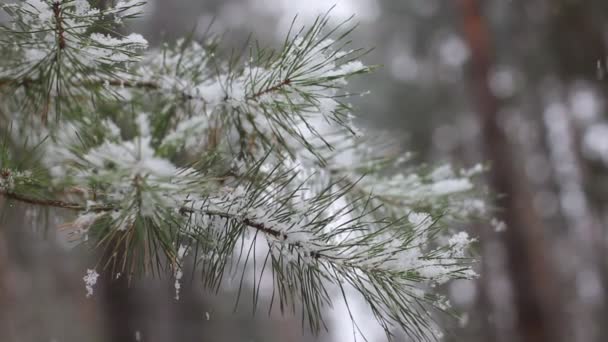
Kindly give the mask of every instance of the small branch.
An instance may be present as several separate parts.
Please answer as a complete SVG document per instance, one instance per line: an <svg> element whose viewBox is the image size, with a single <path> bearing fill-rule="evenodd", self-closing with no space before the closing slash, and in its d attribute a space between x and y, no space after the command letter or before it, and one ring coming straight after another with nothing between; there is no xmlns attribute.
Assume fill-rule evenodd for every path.
<svg viewBox="0 0 608 342"><path fill-rule="evenodd" d="M90 86L100 86L109 85L115 87L123 87L137 89L160 91L165 89L161 87L158 83L150 81L134 81L114 79L100 79L98 80L87 80L76 83L77 85ZM26 86L38 82L38 80L26 78L21 80L17 80L8 78L0 78L0 87L13 84L17 86ZM179 91L183 98L189 100L198 99L207 102L203 97L198 97L182 91Z"/></svg>
<svg viewBox="0 0 608 342"><path fill-rule="evenodd" d="M256 229L274 237L277 238L287 239L287 235L284 233L265 226L263 223L256 222L248 218L224 212L213 210L198 210L191 208L182 207L180 210L180 213L192 213L199 212L204 215L210 216L214 216L238 221L245 225Z"/></svg>
<svg viewBox="0 0 608 342"><path fill-rule="evenodd" d="M266 94L278 91L279 90L286 86L290 85L292 81L288 78L275 85L257 92L246 98L249 100L254 100Z"/></svg>
<svg viewBox="0 0 608 342"><path fill-rule="evenodd" d="M55 22L55 27L58 39L59 49L61 50L65 49L66 46L66 42L64 34L63 21L61 16L62 12L61 4L59 1L55 1L52 6Z"/></svg>
<svg viewBox="0 0 608 342"><path fill-rule="evenodd" d="M250 227L281 240L287 240L288 236L287 234L281 231L267 227L264 223L256 222L249 218L224 212L213 210L198 210L202 215L213 216L236 221L241 223L246 226ZM317 259L321 257L329 258L328 256L314 250L305 252L311 257ZM298 241L286 243L290 246L300 248L305 247ZM194 213L196 210L189 208L182 208L179 212L190 213Z"/></svg>
<svg viewBox="0 0 608 342"><path fill-rule="evenodd" d="M280 240L287 240L288 236L287 234L281 231L268 227L264 224L242 216L220 211L212 210L198 210L184 207L180 209L180 213L191 213L198 212L204 215L213 216L236 221L241 223L244 225L255 229ZM317 259L323 257L333 259L317 251L309 250L307 252L310 257ZM286 243L290 246L300 248L305 247L298 241Z"/></svg>
<svg viewBox="0 0 608 342"><path fill-rule="evenodd" d="M40 199L12 192L0 191L0 195L4 196L5 198L21 202L35 205L66 209L80 211L111 211L118 208L108 205L102 206L95 206L87 207L77 203L58 200ZM204 215L211 216L215 216L233 220L237 220L246 225L278 238L286 239L287 235L277 230L267 227L262 223L255 222L249 218L245 218L232 214L224 212L212 210L198 210L187 207L183 207L178 210L183 214L199 212Z"/></svg>
<svg viewBox="0 0 608 342"><path fill-rule="evenodd" d="M69 202L57 200L40 199L19 194L11 192L0 191L0 195L1 195L8 199L19 201L25 203L41 206L60 208L74 210L86 210L86 207L76 203Z"/></svg>
<svg viewBox="0 0 608 342"><path fill-rule="evenodd" d="M0 195L8 199L34 205L58 208L79 211L95 211L99 212L110 211L118 209L116 206L106 205L92 206L88 207L77 203L58 200L40 199L20 194L0 190ZM181 207L178 211L182 214L192 214L197 212L203 215L219 217L239 222L246 226L264 233L278 239L285 240L288 238L287 234L278 230L268 227L264 224L256 221L249 218L225 212L214 210L208 210L202 209L198 210L190 207ZM309 255L314 258L324 257L324 255L315 251L308 251ZM295 247L304 247L298 242L293 242L288 244Z"/></svg>
<svg viewBox="0 0 608 342"><path fill-rule="evenodd" d="M165 90L160 84L152 81L134 81L115 79L100 79L98 80L87 80L79 82L80 85L89 86L101 86L108 85L116 87L124 87L137 89L152 90L158 91ZM290 79L286 79L275 85L259 91L247 97L246 99L251 101L256 100L263 95L275 92L293 83ZM21 80L6 78L0 78L0 87L1 87L13 84L17 86L25 86L39 82L35 79L25 78ZM197 99L207 102L203 97L198 97L183 91L179 91L184 99L191 100Z"/></svg>
<svg viewBox="0 0 608 342"><path fill-rule="evenodd" d="M124 87L145 89L156 90L160 90L162 89L159 84L149 81L136 81L120 80L116 79L108 80L98 79L100 80L90 80L82 81L78 84L88 86L102 86L106 84L109 85L119 87ZM37 83L41 80L26 78L20 80L8 78L0 78L0 87L7 85L14 84L18 86L26 86L30 84Z"/></svg>
<svg viewBox="0 0 608 342"><path fill-rule="evenodd" d="M112 86L132 88L146 89L153 90L161 90L160 85L154 82L148 81L130 81L118 80L114 79L114 80L101 81L95 82L99 85L104 83Z"/></svg>

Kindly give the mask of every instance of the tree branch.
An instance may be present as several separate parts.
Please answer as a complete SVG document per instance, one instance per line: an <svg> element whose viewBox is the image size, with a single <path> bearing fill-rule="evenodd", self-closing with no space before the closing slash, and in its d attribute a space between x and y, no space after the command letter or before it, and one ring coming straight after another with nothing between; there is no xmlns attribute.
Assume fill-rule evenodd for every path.
<svg viewBox="0 0 608 342"><path fill-rule="evenodd" d="M60 208L74 210L86 210L86 207L77 203L75 203L58 200L41 199L19 194L12 192L4 191L0 190L0 195L8 199L30 204L41 206Z"/></svg>
<svg viewBox="0 0 608 342"><path fill-rule="evenodd" d="M150 81L136 81L113 79L100 79L98 80L87 80L79 82L78 85L89 86L100 86L109 85L115 87L122 87L146 90L153 90L157 91L166 90L157 83ZM39 82L35 79L25 78L20 80L7 78L0 78L0 87L1 87L13 84L17 86L25 86ZM179 91L183 98L190 100L198 99L203 101L207 101L204 98L195 96L185 92Z"/></svg>
<svg viewBox="0 0 608 342"><path fill-rule="evenodd" d="M267 227L262 223L256 222L247 217L243 217L225 212L214 210L198 210L191 208L186 207L182 207L179 211L183 214L192 214L196 212L199 212L204 215L210 216L214 216L232 220L238 221L248 226L256 229L263 232L276 238L280 238L284 239L288 238L286 234L277 230Z"/></svg>
<svg viewBox="0 0 608 342"><path fill-rule="evenodd" d="M58 40L59 51L65 49L66 45L66 40L64 35L63 20L61 15L62 13L61 3L59 1L55 1L52 6L55 23L56 27L55 27Z"/></svg>
<svg viewBox="0 0 608 342"><path fill-rule="evenodd" d="M8 199L34 205L81 211L95 211L99 212L106 211L111 211L117 209L117 207L109 205L100 205L87 207L78 203L51 199L41 199L6 191L0 190L0 195ZM225 212L214 210L199 210L188 207L181 207L178 211L182 214L192 214L196 212L209 216L214 216L241 222L245 225L277 238L287 239L287 235L284 233L266 226L262 223L256 222L249 218L236 215Z"/></svg>
<svg viewBox="0 0 608 342"><path fill-rule="evenodd" d="M0 195L8 199L34 205L51 207L79 211L92 211L101 212L114 210L119 208L109 205L96 205L87 207L78 203L58 200L46 199L41 199L6 191L0 190ZM250 218L216 210L202 209L196 209L184 206L179 209L180 214L192 214L197 212L203 215L209 216L213 216L236 221L246 226L254 229L278 239L286 240L289 236L285 233L267 226ZM325 255L315 251L309 251L309 255L314 258L318 258ZM287 243L294 247L303 247L301 243L297 242Z"/></svg>
<svg viewBox="0 0 608 342"><path fill-rule="evenodd" d="M80 85L89 86L98 86L109 85L115 87L122 87L147 90L153 90L157 91L166 90L159 84L152 81L144 81L113 79L100 79L98 80L86 80L79 83ZM247 97L246 100L254 101L263 95L277 91L291 84L291 79L285 79L279 83L257 92ZM8 78L0 78L0 88L9 85L13 84L17 86L25 86L39 82L36 79L26 78L20 80ZM198 99L207 102L203 97L198 97L183 91L179 91L183 98L190 100Z"/></svg>
<svg viewBox="0 0 608 342"><path fill-rule="evenodd" d="M275 85L259 91L250 96L247 97L248 100L254 100L266 94L278 91L279 90L286 86L290 85L292 81L288 78L286 78L286 79Z"/></svg>

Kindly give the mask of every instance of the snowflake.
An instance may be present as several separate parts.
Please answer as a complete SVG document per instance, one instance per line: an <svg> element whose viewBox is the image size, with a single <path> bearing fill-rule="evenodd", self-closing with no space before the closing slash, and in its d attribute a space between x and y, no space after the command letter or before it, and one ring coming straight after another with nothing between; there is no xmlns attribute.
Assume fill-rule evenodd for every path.
<svg viewBox="0 0 608 342"><path fill-rule="evenodd" d="M87 293L87 298L93 295L93 288L96 283L99 276L95 269L88 269L86 274L83 278L85 285L85 286Z"/></svg>

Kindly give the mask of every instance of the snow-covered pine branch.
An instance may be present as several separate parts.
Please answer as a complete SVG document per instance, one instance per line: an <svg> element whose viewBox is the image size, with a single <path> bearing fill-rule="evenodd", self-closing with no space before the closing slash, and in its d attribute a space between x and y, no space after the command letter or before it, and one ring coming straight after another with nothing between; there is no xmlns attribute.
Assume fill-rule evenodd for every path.
<svg viewBox="0 0 608 342"><path fill-rule="evenodd" d="M307 28L297 29L295 23L279 49L266 49L252 43L246 56L226 56L215 39L185 39L150 50L140 34L120 35L117 28L124 20L137 16L142 1L120 1L105 10L93 8L84 0L27 0L1 6L13 20L1 29L0 96L2 136L0 167L0 196L36 209L59 208L74 210L74 219L62 226L70 229L72 242L107 251L110 260L102 260L83 278L90 294L100 271L133 275L170 269L178 296L184 258L192 256L206 287L217 288L233 277L253 287L256 304L262 281L272 281L271 305L302 310L302 315L314 332L324 328L323 312L336 299L329 295L332 289L356 289L390 337L396 328L421 341L439 336L432 310L446 311L446 300L432 291L432 287L454 279L475 277L467 250L474 240L449 228L451 222L483 214L483 203L471 180L481 169L455 171L446 165L427 172L408 166L406 157L378 155L353 122L346 88L348 78L371 71L358 60L366 51L350 48L348 21L330 29L326 15ZM253 279L244 279L248 268L253 268Z"/></svg>

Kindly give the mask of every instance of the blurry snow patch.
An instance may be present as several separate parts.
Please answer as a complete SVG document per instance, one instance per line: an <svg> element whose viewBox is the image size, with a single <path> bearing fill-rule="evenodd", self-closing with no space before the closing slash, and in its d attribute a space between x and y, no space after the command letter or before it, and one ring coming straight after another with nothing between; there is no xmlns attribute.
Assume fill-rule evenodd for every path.
<svg viewBox="0 0 608 342"><path fill-rule="evenodd" d="M497 219L495 218L493 218L490 223L493 228L494 228L495 232L501 232L505 231L507 227L505 222Z"/></svg>
<svg viewBox="0 0 608 342"><path fill-rule="evenodd" d="M441 41L438 48L438 51L441 62L446 65L453 67L461 67L466 61L469 57L470 53L468 48L465 43L461 38L454 34L450 34Z"/></svg>
<svg viewBox="0 0 608 342"><path fill-rule="evenodd" d="M577 290L581 298L589 304L596 303L601 300L603 295L603 291L601 282L597 273L587 269L577 272L576 282Z"/></svg>
<svg viewBox="0 0 608 342"><path fill-rule="evenodd" d="M570 108L571 106L573 116L580 121L584 123L590 123L596 119L601 111L601 106L597 96L590 87L579 87L570 93Z"/></svg>
<svg viewBox="0 0 608 342"><path fill-rule="evenodd" d="M473 185L469 179L465 178L458 179L448 179L437 182L433 184L431 188L433 192L437 195L444 195L461 192L467 191L473 189Z"/></svg>
<svg viewBox="0 0 608 342"><path fill-rule="evenodd" d="M455 305L468 307L473 304L475 299L477 295L477 289L475 283L471 281L465 280L455 280L449 284L449 292L451 300Z"/></svg>
<svg viewBox="0 0 608 342"><path fill-rule="evenodd" d="M492 91L497 97L502 98L507 98L513 96L518 88L518 80L516 72L511 67L505 66L500 66L491 71L489 78L489 85Z"/></svg>
<svg viewBox="0 0 608 342"><path fill-rule="evenodd" d="M300 1L286 0L251 0L252 6L256 11L267 13L269 12L279 19L277 33L283 38L284 32L287 32L292 23L294 16L303 19L300 24L311 24L319 15L323 15L331 9L330 20L337 24L347 19L356 14L355 22L368 22L376 20L380 11L376 0L339 0L335 1L317 0Z"/></svg>
<svg viewBox="0 0 608 342"><path fill-rule="evenodd" d="M589 127L584 134L583 141L583 151L585 155L589 158L603 161L606 164L608 164L608 123L599 123Z"/></svg>
<svg viewBox="0 0 608 342"><path fill-rule="evenodd" d="M413 81L417 79L419 75L420 68L419 63L416 58L409 49L401 46L395 48L395 52L391 61L390 67L391 75L396 79L403 82Z"/></svg>
<svg viewBox="0 0 608 342"><path fill-rule="evenodd" d="M404 53L396 56L392 59L391 63L391 67L392 75L397 79L401 81L412 81L417 79L419 71L418 63L415 57L408 53Z"/></svg>

